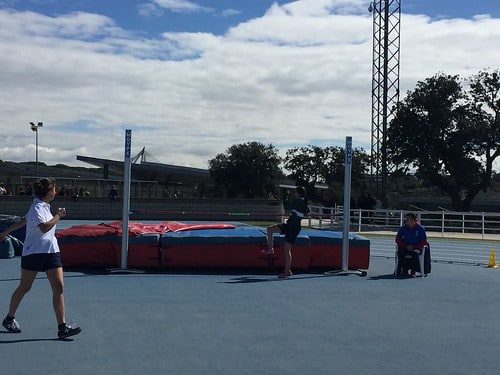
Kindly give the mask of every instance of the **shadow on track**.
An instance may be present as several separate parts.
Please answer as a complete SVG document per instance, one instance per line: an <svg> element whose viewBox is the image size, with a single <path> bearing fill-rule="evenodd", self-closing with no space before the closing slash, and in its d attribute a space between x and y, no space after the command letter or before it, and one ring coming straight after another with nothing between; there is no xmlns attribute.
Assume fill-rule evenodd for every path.
<svg viewBox="0 0 500 375"><path fill-rule="evenodd" d="M235 278L228 281L223 281L218 283L227 284L241 284L248 283L271 282L277 282L277 281L281 282L285 281L302 280L307 279L322 278L326 276L322 275L312 275L305 276L296 275L282 279L280 279L276 276L271 276L267 278L251 276L244 276Z"/></svg>
<svg viewBox="0 0 500 375"><path fill-rule="evenodd" d="M59 342L70 342L75 341L71 338L66 338L62 339L58 338L28 338L26 339L6 340L0 340L0 344L13 344L17 343L34 342L54 341ZM12 334L12 333L5 331L0 331L0 334Z"/></svg>

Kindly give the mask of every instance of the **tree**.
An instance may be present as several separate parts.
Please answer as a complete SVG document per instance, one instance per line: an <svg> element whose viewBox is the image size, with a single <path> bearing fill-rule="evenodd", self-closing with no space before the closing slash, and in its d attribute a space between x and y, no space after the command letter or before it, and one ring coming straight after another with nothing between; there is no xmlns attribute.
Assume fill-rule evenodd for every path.
<svg viewBox="0 0 500 375"><path fill-rule="evenodd" d="M334 146L322 148L321 147L309 145L310 146L294 148L287 150L284 162L284 167L291 172L290 177L308 188L313 199L322 200L314 194L314 186L318 183L325 183L330 189L331 200L341 203L341 198L343 194L345 152L344 148ZM353 163L351 169L351 184L353 192L366 190L366 177L370 158L361 147L353 149Z"/></svg>
<svg viewBox="0 0 500 375"><path fill-rule="evenodd" d="M267 145L257 142L250 142L242 144L234 145L229 148L225 154L219 154L213 159L209 160L209 171L217 186L227 189L228 196L232 198L238 197L249 198L267 198L270 193L277 195L277 186L278 182L283 176L280 167L281 160L275 147L271 144Z"/></svg>
<svg viewBox="0 0 500 375"><path fill-rule="evenodd" d="M458 75L453 76L440 73L422 82L418 82L415 90L408 92L407 97L397 106L395 116L387 131L387 149L389 161L405 170L415 167L417 177L430 184L438 187L450 196L454 210L469 210L473 199L481 191L491 186L493 161L500 155L500 80L498 72L481 72L470 80L470 88L468 92L464 90Z"/></svg>

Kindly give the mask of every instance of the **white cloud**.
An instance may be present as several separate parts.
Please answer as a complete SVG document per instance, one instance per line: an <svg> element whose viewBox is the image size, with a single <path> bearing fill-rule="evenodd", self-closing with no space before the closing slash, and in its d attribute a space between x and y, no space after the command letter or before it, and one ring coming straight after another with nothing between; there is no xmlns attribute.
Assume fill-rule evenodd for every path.
<svg viewBox="0 0 500 375"><path fill-rule="evenodd" d="M344 146L345 136L353 136L354 145L369 149L371 133L371 102L372 20L366 9L367 2L304 0L283 5L273 5L263 16L235 26L221 36L205 33L165 33L158 39L146 39L119 28L112 19L100 15L81 13L50 17L34 13L0 10L0 76L2 109L0 116L3 136L0 142L0 160L34 161L34 135L29 128L28 121L44 121L44 126L39 132L39 159L49 164L62 163L77 165L76 154L115 159L123 159L124 129L132 129L133 153L144 147L161 162L206 168L207 161L234 144L255 140L276 145L283 152L290 147L311 144ZM487 17L434 21L424 16L403 15L401 37L401 93L414 88L416 83L440 71L467 76L489 67L498 67L500 52L495 46L500 37L500 20Z"/></svg>
<svg viewBox="0 0 500 375"><path fill-rule="evenodd" d="M279 7L275 6L270 9L270 12L283 12L292 16L323 17L327 17L334 13L338 15L351 15L355 14L360 15L364 15L368 13L368 6L371 1L367 0L300 0L288 3L287 3Z"/></svg>
<svg viewBox="0 0 500 375"><path fill-rule="evenodd" d="M167 11L178 13L209 13L213 11L213 9L209 7L205 7L197 4L193 2L186 0L153 0L153 1L142 3L138 5L138 11L141 16L146 17L159 17L163 15Z"/></svg>
<svg viewBox="0 0 500 375"><path fill-rule="evenodd" d="M209 12L213 9L199 5L194 2L186 0L153 0L153 3L157 5L158 7L166 9L175 12Z"/></svg>
<svg viewBox="0 0 500 375"><path fill-rule="evenodd" d="M36 38L49 37L59 37L65 39L78 39L83 40L101 37L119 37L129 35L123 30L118 28L113 20L105 16L80 12L76 12L56 17L50 17L29 11L21 12L2 10L2 28L0 31L4 36L10 34L14 37L20 36Z"/></svg>
<svg viewBox="0 0 500 375"><path fill-rule="evenodd" d="M220 16L225 17L231 17L236 15L241 14L241 11L240 11L233 9L226 9L222 11Z"/></svg>
<svg viewBox="0 0 500 375"><path fill-rule="evenodd" d="M164 14L164 10L153 3L142 3L138 5L138 14L144 17L159 17L163 15Z"/></svg>

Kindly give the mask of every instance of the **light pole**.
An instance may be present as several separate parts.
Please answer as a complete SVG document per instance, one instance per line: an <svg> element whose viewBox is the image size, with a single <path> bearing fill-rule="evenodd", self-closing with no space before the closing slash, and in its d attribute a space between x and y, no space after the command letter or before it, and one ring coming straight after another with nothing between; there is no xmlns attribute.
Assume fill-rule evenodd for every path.
<svg viewBox="0 0 500 375"><path fill-rule="evenodd" d="M36 134L36 176L38 179L38 129L39 127L43 127L43 122L39 122L36 124L33 122L29 122L29 123L31 126L31 130L35 132Z"/></svg>

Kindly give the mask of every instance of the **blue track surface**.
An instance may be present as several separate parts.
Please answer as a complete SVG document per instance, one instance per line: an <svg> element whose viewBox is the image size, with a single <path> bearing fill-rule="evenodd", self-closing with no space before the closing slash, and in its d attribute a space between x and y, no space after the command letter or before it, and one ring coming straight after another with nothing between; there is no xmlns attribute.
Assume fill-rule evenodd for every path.
<svg viewBox="0 0 500 375"><path fill-rule="evenodd" d="M366 278L351 275L326 277L322 274L298 274L288 280L277 280L275 275L246 271L228 274L184 273L111 275L65 271L65 293L68 318L74 318L84 331L67 342L56 340L56 327L48 282L42 274L23 302L16 317L24 330L20 335L0 331L1 374L12 375L34 373L74 375L86 374L190 374L385 374L498 374L500 367L500 300L498 296L500 270L475 266L435 263L430 276L423 279L393 279L394 260L374 257ZM19 258L0 260L0 298L5 314L10 296L19 279Z"/></svg>

